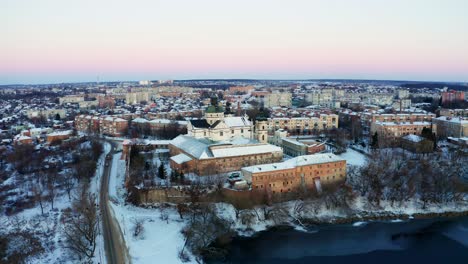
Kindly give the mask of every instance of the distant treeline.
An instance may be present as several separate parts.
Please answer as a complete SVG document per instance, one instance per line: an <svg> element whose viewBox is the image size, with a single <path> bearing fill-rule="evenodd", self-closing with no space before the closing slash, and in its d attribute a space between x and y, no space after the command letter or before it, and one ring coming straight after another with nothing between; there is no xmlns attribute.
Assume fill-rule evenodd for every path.
<svg viewBox="0 0 468 264"><path fill-rule="evenodd" d="M191 84L190 87L195 88L208 88L212 90L225 90L230 89L228 88L234 85L226 84Z"/></svg>
<svg viewBox="0 0 468 264"><path fill-rule="evenodd" d="M401 87L412 89L424 88L428 88L435 89L447 87L448 89L455 90L466 91L468 90L468 86L459 84L447 83L404 83L406 84L402 84Z"/></svg>

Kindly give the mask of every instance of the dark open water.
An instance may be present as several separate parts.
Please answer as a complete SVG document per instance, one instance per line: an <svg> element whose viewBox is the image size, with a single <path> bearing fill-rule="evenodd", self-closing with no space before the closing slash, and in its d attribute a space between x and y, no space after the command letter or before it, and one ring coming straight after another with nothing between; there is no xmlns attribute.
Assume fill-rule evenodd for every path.
<svg viewBox="0 0 468 264"><path fill-rule="evenodd" d="M324 263L373 263L378 264L425 263L459 263L468 264L468 218L413 220L403 222L373 222L360 225L338 225L322 226L307 233L294 230L273 230L262 232L258 236L250 238L235 238L230 245L230 253L226 261L221 263L266 263L271 264Z"/></svg>

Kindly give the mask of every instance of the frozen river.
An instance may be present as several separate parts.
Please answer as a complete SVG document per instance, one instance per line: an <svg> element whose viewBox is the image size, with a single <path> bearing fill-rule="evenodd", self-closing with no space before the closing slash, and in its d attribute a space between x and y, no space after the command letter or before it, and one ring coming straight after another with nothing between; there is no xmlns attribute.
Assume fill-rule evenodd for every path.
<svg viewBox="0 0 468 264"><path fill-rule="evenodd" d="M317 227L309 232L301 232L290 229L284 230L271 230L263 232L253 238L235 238L230 245L230 253L225 263L346 263L374 263L378 264L389 263L395 264L408 263L468 263L468 217L452 219L436 219L387 222L357 223L353 225L334 225Z"/></svg>

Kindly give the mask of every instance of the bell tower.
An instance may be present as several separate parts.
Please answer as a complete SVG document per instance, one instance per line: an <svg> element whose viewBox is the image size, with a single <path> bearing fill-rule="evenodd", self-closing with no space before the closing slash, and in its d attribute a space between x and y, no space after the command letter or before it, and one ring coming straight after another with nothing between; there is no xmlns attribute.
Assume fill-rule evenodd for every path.
<svg viewBox="0 0 468 264"><path fill-rule="evenodd" d="M268 141L268 117L269 115L263 105L260 109L260 111L255 120L254 133L255 138L260 142L263 143L267 143Z"/></svg>
<svg viewBox="0 0 468 264"><path fill-rule="evenodd" d="M206 111L205 112L205 118L207 122L209 125L213 125L216 121L225 119L224 118L224 111L223 107L220 106L218 102L218 98L216 97L210 97L211 105L207 107Z"/></svg>
<svg viewBox="0 0 468 264"><path fill-rule="evenodd" d="M255 125L255 137L259 142L263 143L267 143L268 141L268 121L264 118L260 118L256 120Z"/></svg>

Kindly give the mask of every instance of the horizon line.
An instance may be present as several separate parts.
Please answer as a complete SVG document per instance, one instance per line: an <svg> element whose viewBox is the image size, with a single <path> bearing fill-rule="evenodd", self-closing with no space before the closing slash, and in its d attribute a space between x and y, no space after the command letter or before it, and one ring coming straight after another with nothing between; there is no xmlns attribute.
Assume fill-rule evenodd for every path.
<svg viewBox="0 0 468 264"><path fill-rule="evenodd" d="M302 78L280 79L258 78L202 78L198 79L188 78L186 79L163 79L166 81L180 82L197 81L338 81L342 82L345 81L380 82L400 82L423 83L436 83L455 84L459 84L468 85L468 81L434 81L411 79L406 80L402 79L388 79L346 78ZM142 79L138 80L105 80L97 82L98 81L78 81L56 82L49 82L27 83L14 83L0 84L0 87L5 86L18 86L22 85L26 86L41 85L58 85L62 84L93 83L114 83L118 82L122 83L127 82L137 82L145 80L152 81L158 81L158 79Z"/></svg>

